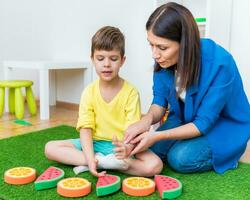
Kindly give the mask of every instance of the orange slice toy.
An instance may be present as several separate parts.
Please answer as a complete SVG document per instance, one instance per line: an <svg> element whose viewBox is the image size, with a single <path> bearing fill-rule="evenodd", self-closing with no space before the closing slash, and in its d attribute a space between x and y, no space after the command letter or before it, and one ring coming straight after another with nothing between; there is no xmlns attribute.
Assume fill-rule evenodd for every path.
<svg viewBox="0 0 250 200"><path fill-rule="evenodd" d="M34 181L36 177L36 170L32 168L28 167L14 167L16 168L12 168L6 171L5 170L4 177L4 181L9 184L17 185L26 184Z"/></svg>
<svg viewBox="0 0 250 200"><path fill-rule="evenodd" d="M122 188L123 192L131 196L147 196L151 194L155 191L155 185L154 181L148 178L140 177L131 177L123 180Z"/></svg>
<svg viewBox="0 0 250 200"><path fill-rule="evenodd" d="M57 183L57 193L65 197L80 197L88 195L91 191L91 183L87 180L83 178L80 178L77 177L73 178L69 178L63 179Z"/></svg>

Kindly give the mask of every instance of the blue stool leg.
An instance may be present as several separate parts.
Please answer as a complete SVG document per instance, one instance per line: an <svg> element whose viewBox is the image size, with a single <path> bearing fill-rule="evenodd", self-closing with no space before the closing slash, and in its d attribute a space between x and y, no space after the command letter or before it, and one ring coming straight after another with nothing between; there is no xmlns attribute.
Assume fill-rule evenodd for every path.
<svg viewBox="0 0 250 200"><path fill-rule="evenodd" d="M15 113L15 89L13 88L9 88L9 96L8 101L9 109L9 113L13 113L11 114Z"/></svg>
<svg viewBox="0 0 250 200"><path fill-rule="evenodd" d="M26 98L28 106L29 112L30 110L31 115L36 115L37 111L36 103L35 98L33 94L33 92L31 88L32 87L26 87Z"/></svg>
<svg viewBox="0 0 250 200"><path fill-rule="evenodd" d="M4 87L0 87L0 117L3 115L4 109L5 93L5 88Z"/></svg>
<svg viewBox="0 0 250 200"><path fill-rule="evenodd" d="M21 88L15 88L15 110L16 118L19 119L23 119L24 115L24 102L21 90Z"/></svg>

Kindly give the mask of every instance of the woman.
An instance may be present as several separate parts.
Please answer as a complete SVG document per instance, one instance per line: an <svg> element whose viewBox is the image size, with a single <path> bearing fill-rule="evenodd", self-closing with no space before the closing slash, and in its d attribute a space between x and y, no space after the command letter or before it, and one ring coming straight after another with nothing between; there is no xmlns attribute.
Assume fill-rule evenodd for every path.
<svg viewBox="0 0 250 200"><path fill-rule="evenodd" d="M149 18L146 24L147 36L152 49L152 54L155 61L155 67L153 81L153 102L147 114L138 122L130 126L126 132L125 143L138 143L137 147L131 152L131 156L150 147L163 161L167 161L170 166L178 172L187 173L207 171L213 169L218 173L222 173L229 169L236 168L238 161L245 150L250 134L250 106L243 88L242 81L233 57L224 49L211 40L207 39L200 39L198 28L194 19L189 10L181 5L174 3L168 3L161 6L154 11ZM168 118L162 126L156 131L149 131L151 125L160 121L168 109L169 111Z"/></svg>

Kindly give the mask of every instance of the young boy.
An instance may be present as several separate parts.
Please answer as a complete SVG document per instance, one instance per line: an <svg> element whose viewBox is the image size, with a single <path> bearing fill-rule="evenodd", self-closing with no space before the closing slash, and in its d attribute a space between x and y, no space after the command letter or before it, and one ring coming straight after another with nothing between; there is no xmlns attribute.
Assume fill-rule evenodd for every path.
<svg viewBox="0 0 250 200"><path fill-rule="evenodd" d="M45 153L48 159L54 160L62 163L79 166L74 169L76 173L89 169L94 176L100 176L105 174L105 172L98 173L96 168L109 169L115 169L130 174L140 176L152 176L161 172L163 164L159 157L150 151L138 153L134 158L127 158L134 146L121 142L124 137L124 132L129 125L139 120L141 116L139 95L136 89L129 83L119 76L119 71L125 60L125 40L123 35L118 28L106 26L96 32L92 38L91 57L94 66L99 79L87 86L83 91L80 103L79 116L76 129L80 131L80 139L75 139L59 141L51 141L46 144L45 149Z"/></svg>

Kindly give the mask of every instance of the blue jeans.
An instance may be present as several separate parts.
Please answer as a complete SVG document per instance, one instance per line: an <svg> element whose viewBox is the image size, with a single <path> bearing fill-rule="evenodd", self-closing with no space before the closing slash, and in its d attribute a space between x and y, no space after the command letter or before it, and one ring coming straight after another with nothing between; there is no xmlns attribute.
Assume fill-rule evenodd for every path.
<svg viewBox="0 0 250 200"><path fill-rule="evenodd" d="M211 149L208 144L207 139L203 136L201 136L196 138L184 140L163 140L158 142L153 145L150 149L155 153L165 162L172 168L176 171L182 173L186 173L201 172L208 171L213 169L212 160L212 153ZM157 130L165 130L180 126L181 122L177 117L172 116Z"/></svg>

